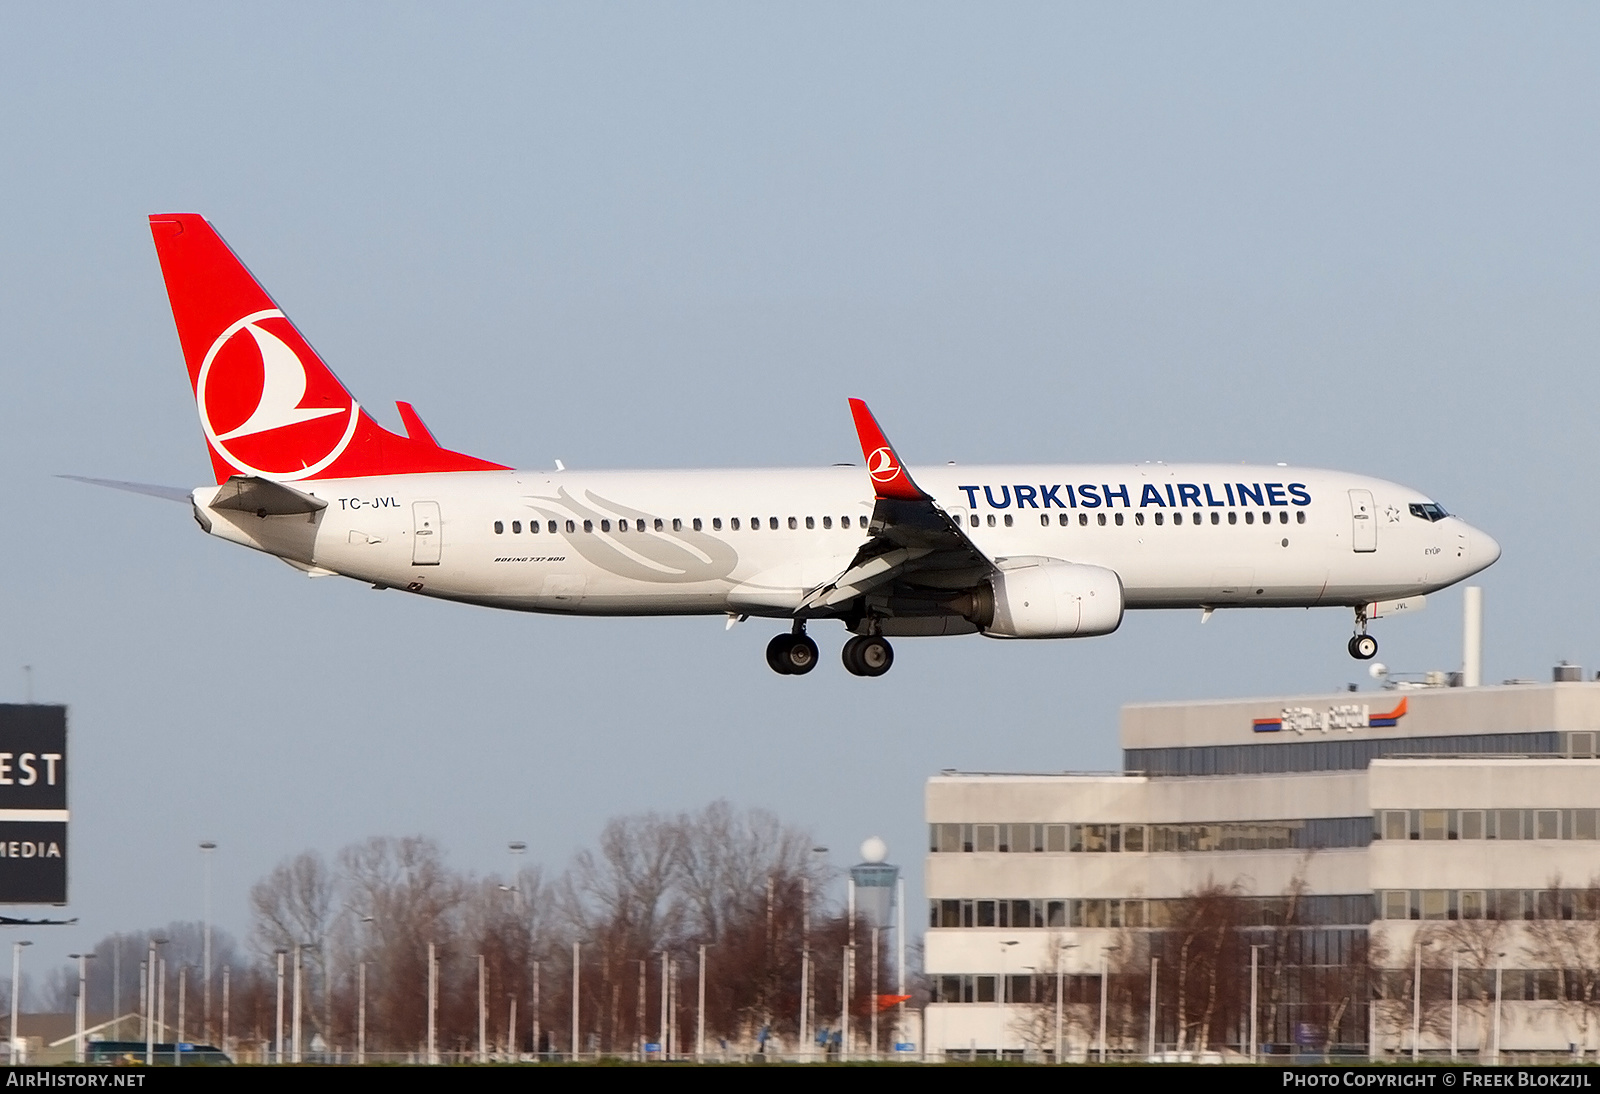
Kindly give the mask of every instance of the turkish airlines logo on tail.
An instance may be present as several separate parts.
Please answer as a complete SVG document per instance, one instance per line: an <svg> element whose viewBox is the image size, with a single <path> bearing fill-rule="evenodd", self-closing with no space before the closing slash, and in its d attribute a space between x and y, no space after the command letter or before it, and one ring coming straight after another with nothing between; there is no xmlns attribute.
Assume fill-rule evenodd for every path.
<svg viewBox="0 0 1600 1094"><path fill-rule="evenodd" d="M329 466L348 446L359 420L359 407L325 368L309 372L300 350L311 353L280 310L259 311L235 321L218 336L205 356L196 381L196 398L202 426L213 448L232 466L243 472L277 480L296 480L314 475Z"/></svg>
<svg viewBox="0 0 1600 1094"><path fill-rule="evenodd" d="M902 471L896 460L893 451L886 445L872 452L867 461L869 473L874 482L887 483L893 481Z"/></svg>

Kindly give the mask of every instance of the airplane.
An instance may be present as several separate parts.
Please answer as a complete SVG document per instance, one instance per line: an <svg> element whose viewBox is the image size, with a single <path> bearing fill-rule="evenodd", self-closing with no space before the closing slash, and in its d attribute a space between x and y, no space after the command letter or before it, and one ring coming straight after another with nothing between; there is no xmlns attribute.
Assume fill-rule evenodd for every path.
<svg viewBox="0 0 1600 1094"><path fill-rule="evenodd" d="M341 575L387 589L495 608L566 615L625 616L698 615L787 621L767 647L767 664L781 675L805 675L820 659L807 624L838 619L850 633L841 660L854 676L881 677L895 660L890 637L974 634L1015 639L1091 637L1117 631L1126 610L1238 608L1339 606L1354 611L1350 655L1369 660L1378 652L1368 621L1400 610L1491 565L1501 554L1497 543L1416 490L1380 479L1334 471L1273 466L1133 464L1018 466L906 466L863 401L848 400L866 466L791 469L627 471L520 470L441 447L409 403L396 403L404 434L381 427L351 395L208 222L198 214L160 214L148 218L216 481L191 491L94 479L88 481L186 501L207 534L270 554L313 576Z"/></svg>

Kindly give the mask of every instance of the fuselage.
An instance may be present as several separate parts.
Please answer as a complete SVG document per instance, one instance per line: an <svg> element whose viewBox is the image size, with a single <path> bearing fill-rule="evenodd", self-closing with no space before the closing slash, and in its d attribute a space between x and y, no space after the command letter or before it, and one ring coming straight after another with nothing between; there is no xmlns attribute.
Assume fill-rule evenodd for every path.
<svg viewBox="0 0 1600 1094"><path fill-rule="evenodd" d="M311 480L296 486L328 504L313 515L263 516L208 507L218 487L195 490L196 515L212 534L276 554L314 573L329 572L425 595L514 610L601 615L792 615L811 591L837 578L869 538L873 484L860 466L813 469L654 471L478 471ZM1118 574L1127 609L1362 605L1425 594L1459 581L1496 561L1500 549L1490 537L1440 509L1423 493L1391 482L1346 473L1279 466L1151 465L924 466L907 469L989 559L1035 556L1103 567Z"/></svg>

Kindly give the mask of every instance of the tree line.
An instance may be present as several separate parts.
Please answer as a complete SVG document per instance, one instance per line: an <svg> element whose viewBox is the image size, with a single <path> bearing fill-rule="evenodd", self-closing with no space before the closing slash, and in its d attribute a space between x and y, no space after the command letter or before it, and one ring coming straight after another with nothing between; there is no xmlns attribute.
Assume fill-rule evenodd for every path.
<svg viewBox="0 0 1600 1094"><path fill-rule="evenodd" d="M246 1058L267 1058L277 1047L280 966L283 970L285 1041L291 1039L295 974L298 967L303 1058L336 1052L348 1059L362 1039L369 1058L414 1058L427 1049L430 1015L440 1058L472 1058L482 1045L495 1058L577 1050L585 1055L631 1056L665 1039L679 1056L693 1051L700 1028L700 961L704 959L704 1031L710 1051L793 1050L800 1033L836 1030L847 1006L857 1032L873 1017L867 947L857 946L848 1001L843 976L853 930L830 888L842 888L805 833L765 811L718 802L694 813L626 815L607 822L594 848L580 850L561 874L548 877L538 866L482 875L454 869L437 841L422 837L376 837L348 845L331 856L309 850L286 859L251 887L249 941L213 931L209 1010L205 999L202 929L195 922L108 936L96 945L87 998L91 1015L142 1011L141 966L158 938L157 986L165 988L165 1041L178 1036L179 995L183 997L183 1038L231 1045ZM45 982L45 1008L68 1011L75 1005L77 974L75 967L53 971ZM891 985L885 946L879 984ZM133 1040L134 1023L124 1023L120 1035ZM802 1014L802 966L808 987Z"/></svg>

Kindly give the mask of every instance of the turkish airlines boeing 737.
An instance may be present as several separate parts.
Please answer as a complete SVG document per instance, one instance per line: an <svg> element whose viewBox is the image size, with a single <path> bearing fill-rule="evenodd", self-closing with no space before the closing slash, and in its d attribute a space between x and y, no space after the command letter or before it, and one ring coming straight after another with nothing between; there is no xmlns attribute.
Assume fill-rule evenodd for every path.
<svg viewBox="0 0 1600 1094"><path fill-rule="evenodd" d="M1377 479L1323 470L1217 465L905 466L863 402L849 400L866 468L596 472L516 470L441 447L408 403L397 403L406 434L387 431L365 412L207 222L196 214L149 218L217 483L188 492L105 482L185 500L208 533L279 557L313 576L336 574L418 594L498 608L564 614L758 616L790 623L767 647L768 665L781 674L804 675L818 660L807 622L836 618L854 635L843 646L844 667L857 676L881 676L894 660L888 637L971 634L1005 638L1066 638L1110 634L1130 609L1342 606L1355 612L1352 657L1375 656L1368 619L1481 571L1499 558L1498 544L1413 489Z"/></svg>

